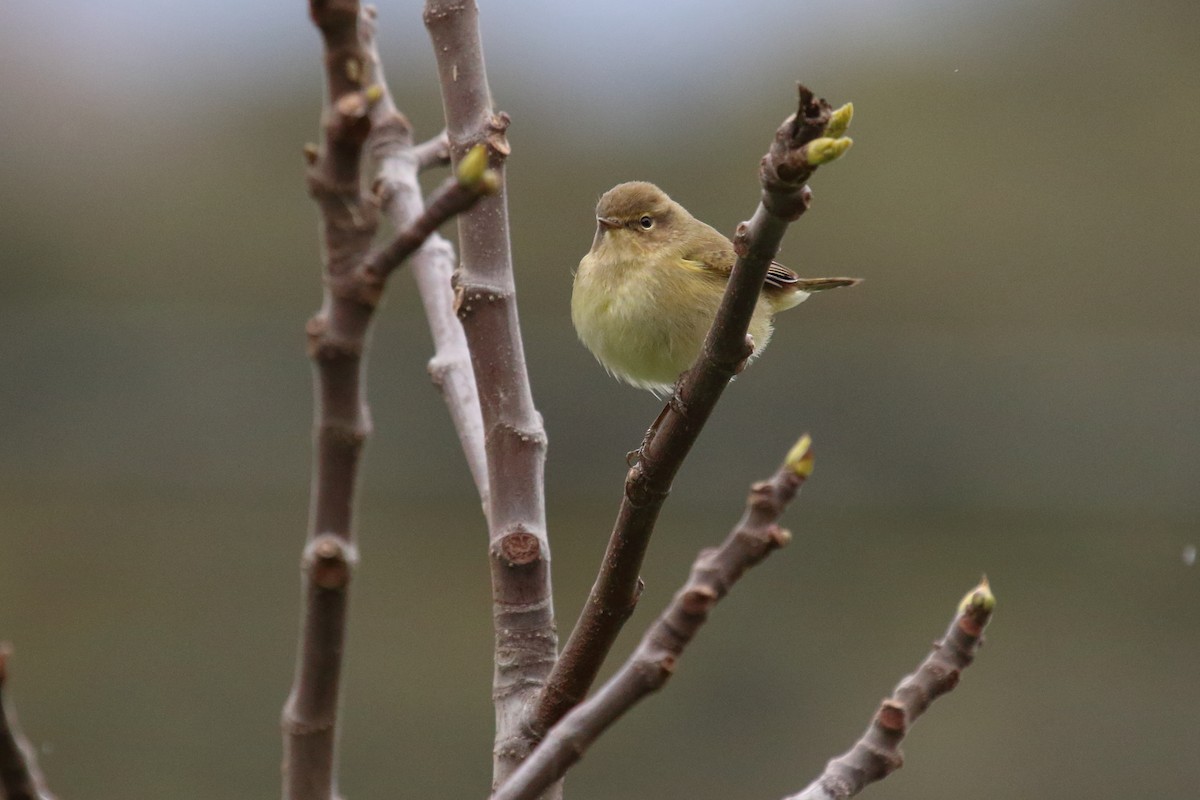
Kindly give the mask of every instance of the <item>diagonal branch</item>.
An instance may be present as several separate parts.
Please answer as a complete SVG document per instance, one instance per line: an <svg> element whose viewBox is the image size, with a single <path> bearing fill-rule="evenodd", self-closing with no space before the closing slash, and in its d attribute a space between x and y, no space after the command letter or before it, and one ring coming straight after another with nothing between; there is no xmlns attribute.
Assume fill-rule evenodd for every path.
<svg viewBox="0 0 1200 800"><path fill-rule="evenodd" d="M444 187L427 210L398 232L391 243L372 256L370 248L377 224L376 208L361 187L362 150L371 126L371 107L382 98L382 87L370 83L370 56L359 35L359 3L352 0L310 0L310 15L323 36L327 86L320 147L305 149L309 159L308 186L319 207L323 245L325 288L322 307L306 326L316 386L315 447L308 537L303 553L303 605L300 642L293 684L281 716L284 737L283 796L288 800L330 800L336 796L336 756L338 697L347 618L348 587L357 558L353 524L353 505L360 454L371 427L363 380L369 326L387 274L453 214L465 209L496 181L480 153L458 176L456 184Z"/></svg>
<svg viewBox="0 0 1200 800"><path fill-rule="evenodd" d="M359 268L356 277L369 286L384 282L396 268L423 246L429 237L445 222L469 209L485 194L494 193L496 184L485 179L490 172L485 170L483 150L479 149L476 160L478 169L473 170L464 158L457 175L446 179L431 196L426 207L397 232L390 243L371 254Z"/></svg>
<svg viewBox="0 0 1200 800"><path fill-rule="evenodd" d="M983 642L983 632L995 607L995 599L986 578L965 596L945 636L935 643L931 653L912 674L903 679L890 697L884 700L872 720L870 727L848 752L830 761L821 776L801 792L785 800L844 800L857 794L871 782L881 780L903 764L900 744L912 724L939 697L955 688L963 670L971 664Z"/></svg>
<svg viewBox="0 0 1200 800"><path fill-rule="evenodd" d="M519 325L512 267L506 198L502 180L499 194L485 199L459 218L461 268L457 278L457 309L467 337L482 409L490 491L489 518L489 551L492 581L495 648L493 692L496 720L493 781L499 784L530 751L533 741L521 723L526 706L540 691L556 657L557 644L550 587L550 553L544 511L544 470L546 439L541 416L533 405ZM478 10L473 0L427 0L424 17L437 61L451 155L456 164L472 146L486 145L491 166L502 176L509 145L506 138L509 116L494 110L486 74L478 26Z"/></svg>
<svg viewBox="0 0 1200 800"><path fill-rule="evenodd" d="M672 675L678 659L707 619L709 612L747 570L790 540L790 534L776 523L812 470L813 462L810 437L803 436L771 479L752 485L744 514L720 547L702 551L694 563L689 578L660 617L649 627L636 650L621 668L595 695L576 707L556 724L518 770L493 794L491 800L530 800L564 775L604 731L645 696L660 689Z"/></svg>
<svg viewBox="0 0 1200 800"><path fill-rule="evenodd" d="M8 643L0 643L0 795L8 800L56 800L48 789L44 778L37 764L34 748L22 733L15 713L6 696L7 664L12 651Z"/></svg>
<svg viewBox="0 0 1200 800"><path fill-rule="evenodd" d="M675 476L725 388L750 353L745 336L769 266L776 254L787 226L807 210L812 195L806 184L818 165L840 156L851 140L826 137L827 133L840 137L845 127L830 126L832 109L801 85L799 109L782 124L760 166L762 199L751 221L739 224L734 241L738 256L721 305L696 363L681 378L673 396L648 432L637 461L627 474L622 501L597 580L529 722L536 732L544 732L585 696L623 624L632 613L640 592L639 572L656 520ZM839 120L848 119L848 111L839 111Z"/></svg>

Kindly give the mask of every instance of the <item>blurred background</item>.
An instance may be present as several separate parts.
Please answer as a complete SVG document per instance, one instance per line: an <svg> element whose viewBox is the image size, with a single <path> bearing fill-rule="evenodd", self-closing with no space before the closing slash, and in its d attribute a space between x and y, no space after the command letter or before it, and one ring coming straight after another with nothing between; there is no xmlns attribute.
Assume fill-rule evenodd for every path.
<svg viewBox="0 0 1200 800"><path fill-rule="evenodd" d="M548 509L561 633L574 622L608 535L631 450L660 407L650 395L612 382L576 340L568 317L572 270L591 242L595 199L619 180L651 179L715 227L730 232L757 202L756 166L803 80L834 104L855 101L854 150L814 178L814 209L787 234L780 260L807 275L862 275L863 287L818 297L782 318L770 351L730 388L675 485L644 569L648 588L615 656L624 656L683 579L698 548L720 540L740 512L748 483L769 474L800 431L815 435L818 471L785 518L797 539L740 583L689 651L673 682L600 741L569 779L570 797L779 797L798 790L859 735L877 704L945 628L961 595L986 571L1000 601L987 646L956 692L938 703L906 741L908 764L869 797L1200 797L1200 568L1192 564L1200 535L1200 229L1199 225L1200 6L1192 2L865 0L556 3L543 0L481 11L496 102L513 116L509 185L520 310L535 396L549 432ZM65 798L277 796L280 711L291 678L298 619L298 562L306 525L312 390L302 326L321 296L314 206L304 192L301 146L316 137L322 85L319 40L301 3L14 2L0 13L0 638L16 644L10 691L54 789ZM374 334L369 385L377 431L367 450L344 699L341 784L346 797L485 797L489 778L491 649L484 525L449 420L423 369L432 348L410 278L397 276ZM397 100L424 139L442 128L434 65L416 2L380 3L381 44Z"/></svg>

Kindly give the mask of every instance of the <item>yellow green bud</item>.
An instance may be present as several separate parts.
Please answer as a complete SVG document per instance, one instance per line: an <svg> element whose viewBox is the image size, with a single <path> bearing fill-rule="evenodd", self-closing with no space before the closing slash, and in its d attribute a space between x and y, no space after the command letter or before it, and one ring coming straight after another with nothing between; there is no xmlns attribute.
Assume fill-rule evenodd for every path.
<svg viewBox="0 0 1200 800"><path fill-rule="evenodd" d="M819 166L833 161L840 157L852 146L853 142L850 138L836 138L822 137L809 142L806 146L806 162L813 167Z"/></svg>
<svg viewBox="0 0 1200 800"><path fill-rule="evenodd" d="M838 139L844 135L853 117L853 103L847 103L832 112L830 120L825 130L825 135L830 138Z"/></svg>
<svg viewBox="0 0 1200 800"><path fill-rule="evenodd" d="M985 613L989 613L995 608L996 600L986 576L984 576L979 585L967 593L959 604L958 613L962 615L976 609Z"/></svg>
<svg viewBox="0 0 1200 800"><path fill-rule="evenodd" d="M808 478L812 473L814 466L814 458L812 448L812 440L810 435L806 433L800 438L787 455L785 461L786 466L793 471L793 473L802 478Z"/></svg>
<svg viewBox="0 0 1200 800"><path fill-rule="evenodd" d="M488 171L488 159L486 145L478 144L471 149L460 161L457 170L457 179L461 185L473 188L477 187L484 178Z"/></svg>

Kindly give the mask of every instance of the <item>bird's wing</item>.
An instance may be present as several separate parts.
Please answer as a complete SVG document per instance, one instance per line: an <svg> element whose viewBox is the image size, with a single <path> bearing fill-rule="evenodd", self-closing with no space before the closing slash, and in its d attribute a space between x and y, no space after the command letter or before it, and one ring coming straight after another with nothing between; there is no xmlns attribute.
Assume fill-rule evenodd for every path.
<svg viewBox="0 0 1200 800"><path fill-rule="evenodd" d="M682 256L685 260L693 263L705 270L709 270L725 278L731 273L736 257L732 242L717 230L706 224L697 221L694 227L689 232L689 237Z"/></svg>
<svg viewBox="0 0 1200 800"><path fill-rule="evenodd" d="M718 273L727 279L737 258L731 241L717 230L701 223L704 227L698 230L684 258L698 267ZM814 292L856 285L861 279L836 277L830 278L803 278L787 267L774 261L769 266L764 282L764 287L787 291Z"/></svg>

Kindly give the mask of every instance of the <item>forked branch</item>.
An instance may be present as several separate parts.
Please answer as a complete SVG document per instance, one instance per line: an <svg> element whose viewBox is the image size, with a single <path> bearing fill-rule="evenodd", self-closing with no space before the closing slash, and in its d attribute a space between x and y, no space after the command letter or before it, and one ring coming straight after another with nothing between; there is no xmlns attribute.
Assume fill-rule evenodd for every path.
<svg viewBox="0 0 1200 800"><path fill-rule="evenodd" d="M659 618L648 628L639 645L620 670L587 701L578 705L557 723L519 769L493 795L491 800L531 800L564 775L604 731L645 696L660 689L672 675L676 664L718 601L724 597L744 572L790 540L790 533L776 523L813 469L811 440L806 434L792 449L772 478L752 485L743 516L720 546L702 551L694 563L689 578Z"/></svg>
<svg viewBox="0 0 1200 800"><path fill-rule="evenodd" d="M294 682L281 716L284 735L283 795L288 800L330 800L336 796L336 754L338 699L347 614L348 587L357 558L353 521L354 494L361 451L371 428L363 381L369 325L387 275L444 221L472 203L497 180L478 155L450 186L444 186L424 213L397 232L392 242L373 255L370 250L377 223L376 206L361 188L362 149L371 128L371 108L383 98L383 87L371 82L371 56L359 33L360 4L343 0L310 0L310 13L324 40L327 89L320 146L306 149L310 164L307 184L319 208L324 255L325 289L322 307L306 326L316 385L315 446L310 523L302 561L304 571L302 625Z"/></svg>
<svg viewBox="0 0 1200 800"><path fill-rule="evenodd" d="M638 459L627 474L622 501L595 585L529 722L535 731L544 732L585 696L623 624L633 612L640 590L639 572L657 517L678 471L727 384L750 353L746 333L769 266L776 254L787 226L807 210L812 195L806 183L818 166L840 156L851 142L843 137L850 112L849 105L833 113L830 105L800 85L798 111L783 122L760 166L762 199L751 221L739 224L734 241L738 256L721 305L696 363L681 378L674 395L647 434Z"/></svg>
<svg viewBox="0 0 1200 800"><path fill-rule="evenodd" d="M884 700L872 720L870 727L848 752L830 761L821 776L801 792L785 800L844 800L857 794L870 783L884 778L903 764L900 744L909 728L934 700L957 686L962 670L971 664L983 642L983 633L995 606L995 598L985 577L980 584L965 596L945 636L935 644L931 653L912 674L902 680L889 698Z"/></svg>

